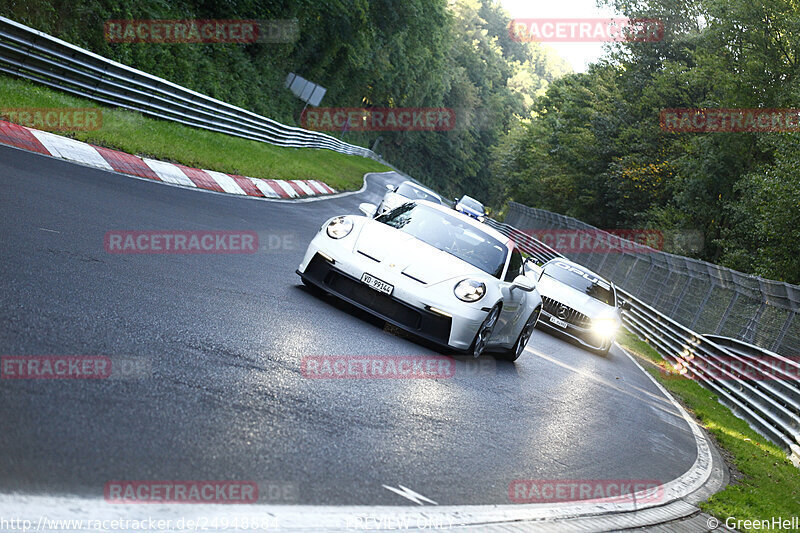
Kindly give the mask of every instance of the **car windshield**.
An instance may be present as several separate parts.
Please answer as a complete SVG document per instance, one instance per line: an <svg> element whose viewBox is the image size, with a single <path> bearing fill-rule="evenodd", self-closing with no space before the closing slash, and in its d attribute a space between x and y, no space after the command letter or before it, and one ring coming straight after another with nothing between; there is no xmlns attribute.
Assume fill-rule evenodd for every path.
<svg viewBox="0 0 800 533"><path fill-rule="evenodd" d="M484 208L481 203L467 196L466 196L461 199L460 204L474 211L483 212Z"/></svg>
<svg viewBox="0 0 800 533"><path fill-rule="evenodd" d="M509 251L504 243L466 222L456 217L430 207L409 202L377 218L377 220L406 233L440 250L444 251L497 278L501 277Z"/></svg>
<svg viewBox="0 0 800 533"><path fill-rule="evenodd" d="M555 261L546 265L544 269L544 274L571 287L584 293L610 306L615 306L615 296L610 284L591 273L582 270L568 263L560 261Z"/></svg>
<svg viewBox="0 0 800 533"><path fill-rule="evenodd" d="M414 200L420 199L430 201L441 205L440 199L434 195L408 183L403 183L397 188L395 192L400 195L408 198Z"/></svg>

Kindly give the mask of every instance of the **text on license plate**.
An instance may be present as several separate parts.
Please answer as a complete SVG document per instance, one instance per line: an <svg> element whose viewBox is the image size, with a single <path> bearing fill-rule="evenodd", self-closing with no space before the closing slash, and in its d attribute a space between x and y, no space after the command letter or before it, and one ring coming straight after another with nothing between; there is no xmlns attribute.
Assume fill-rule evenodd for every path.
<svg viewBox="0 0 800 533"><path fill-rule="evenodd" d="M551 316L549 320L553 323L563 328L567 328L568 327L568 323L558 318L557 317Z"/></svg>
<svg viewBox="0 0 800 533"><path fill-rule="evenodd" d="M361 281L372 288L378 291L386 294L390 296L393 290L393 286L367 273L364 273L361 278Z"/></svg>

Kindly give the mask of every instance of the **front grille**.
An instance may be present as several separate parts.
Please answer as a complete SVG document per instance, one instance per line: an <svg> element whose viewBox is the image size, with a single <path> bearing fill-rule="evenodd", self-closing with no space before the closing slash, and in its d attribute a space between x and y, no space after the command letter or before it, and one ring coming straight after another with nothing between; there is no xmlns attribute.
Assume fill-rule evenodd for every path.
<svg viewBox="0 0 800 533"><path fill-rule="evenodd" d="M315 255L303 274L332 293L372 311L386 320L390 321L407 330L445 345L449 342L452 321L450 317L446 317L421 309L414 308L392 297L373 289L356 279L338 270L318 255Z"/></svg>
<svg viewBox="0 0 800 533"><path fill-rule="evenodd" d="M546 296L542 296L543 308L548 314L561 318L559 311L562 306L566 308L566 317L562 319L571 324L584 328L589 328L591 325L591 319L586 315L568 306L564 305L552 298Z"/></svg>
<svg viewBox="0 0 800 533"><path fill-rule="evenodd" d="M337 272L331 271L326 278L326 284L332 291L378 312L390 319L412 329L419 329L421 322L420 313L400 303L388 296L350 278L343 276Z"/></svg>

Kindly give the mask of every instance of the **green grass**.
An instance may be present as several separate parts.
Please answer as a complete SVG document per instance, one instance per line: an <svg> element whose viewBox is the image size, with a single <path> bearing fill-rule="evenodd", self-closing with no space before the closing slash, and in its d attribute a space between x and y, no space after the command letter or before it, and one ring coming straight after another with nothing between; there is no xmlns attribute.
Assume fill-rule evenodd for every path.
<svg viewBox="0 0 800 533"><path fill-rule="evenodd" d="M651 363L642 365L682 403L713 436L726 453L726 458L734 465L731 484L699 506L720 519L722 523L729 517L741 520L770 520L774 517L789 518L800 515L800 471L792 465L784 451L757 433L718 401L717 396L694 381L671 373L673 369L651 346L628 331L624 331L617 339L620 345L637 357Z"/></svg>
<svg viewBox="0 0 800 533"><path fill-rule="evenodd" d="M285 148L185 126L167 121L148 118L138 113L120 109L101 106L87 99L74 97L27 81L0 75L0 101L3 108L29 107L40 108L63 107L100 107L102 111L102 128L92 131L55 132L86 142L151 158L175 162L194 167L260 178L281 179L318 179L338 190L354 190L361 187L364 173L386 171L391 169L371 159L340 154L329 150Z"/></svg>

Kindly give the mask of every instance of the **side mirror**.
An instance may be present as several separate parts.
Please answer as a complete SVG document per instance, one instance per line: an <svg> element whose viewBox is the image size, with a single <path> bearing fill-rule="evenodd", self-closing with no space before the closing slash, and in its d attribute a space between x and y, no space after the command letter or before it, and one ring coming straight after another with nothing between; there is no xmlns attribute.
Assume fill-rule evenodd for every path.
<svg viewBox="0 0 800 533"><path fill-rule="evenodd" d="M393 192L395 191L395 187L391 184L388 183L385 185L388 190Z"/></svg>
<svg viewBox="0 0 800 533"><path fill-rule="evenodd" d="M511 287L512 289L517 288L526 292L532 292L535 288L535 283L529 278L523 275L518 275L514 280Z"/></svg>
<svg viewBox="0 0 800 533"><path fill-rule="evenodd" d="M359 210L366 216L370 218L374 217L377 211L377 207L375 204L367 203L361 203L359 206Z"/></svg>
<svg viewBox="0 0 800 533"><path fill-rule="evenodd" d="M533 273L537 280L540 279L543 273L543 268L535 263L531 258L526 258L524 265L525 269L532 273Z"/></svg>
<svg viewBox="0 0 800 533"><path fill-rule="evenodd" d="M620 305L620 309L626 311L630 311L632 308L631 304L627 301L623 300Z"/></svg>

